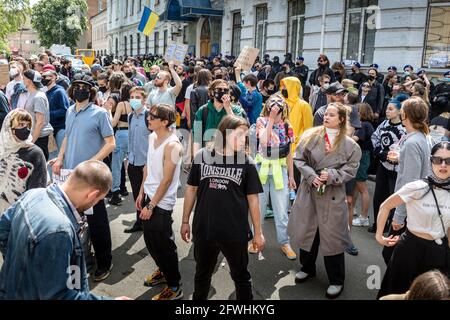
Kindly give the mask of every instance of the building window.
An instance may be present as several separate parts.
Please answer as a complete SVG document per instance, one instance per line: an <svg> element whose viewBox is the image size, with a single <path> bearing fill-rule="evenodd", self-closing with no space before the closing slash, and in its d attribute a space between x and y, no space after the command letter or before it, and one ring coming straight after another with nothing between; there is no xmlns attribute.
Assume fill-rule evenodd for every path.
<svg viewBox="0 0 450 320"><path fill-rule="evenodd" d="M154 54L157 55L159 54L159 32L155 32L154 35Z"/></svg>
<svg viewBox="0 0 450 320"><path fill-rule="evenodd" d="M142 0L139 0L138 7L138 13L141 12L142 8Z"/></svg>
<svg viewBox="0 0 450 320"><path fill-rule="evenodd" d="M305 13L305 0L291 0L288 4L288 15L289 19L288 30L288 52L292 53L294 57L303 55L303 39L304 35Z"/></svg>
<svg viewBox="0 0 450 320"><path fill-rule="evenodd" d="M450 50L450 4L449 0L431 0L428 15L426 33L426 37L423 58L423 65L432 68L450 68L450 58L449 54Z"/></svg>
<svg viewBox="0 0 450 320"><path fill-rule="evenodd" d="M115 56L118 57L119 53L119 47L118 38L116 38L115 41Z"/></svg>
<svg viewBox="0 0 450 320"><path fill-rule="evenodd" d="M365 64L370 64L373 62L374 48L375 43L376 27L368 23L368 19L374 14L375 14L373 10L367 10L369 6L376 5L378 4L378 0L348 0L348 6L346 22L346 34L344 47L345 49L345 57L349 60L355 60Z"/></svg>
<svg viewBox="0 0 450 320"><path fill-rule="evenodd" d="M103 9L102 0L98 0L98 12L101 12Z"/></svg>
<svg viewBox="0 0 450 320"><path fill-rule="evenodd" d="M130 37L130 56L133 56L133 37L132 35L128 36Z"/></svg>
<svg viewBox="0 0 450 320"><path fill-rule="evenodd" d="M242 24L242 20L241 11L233 13L232 38L231 51L232 55L236 57L239 55L240 51L241 34Z"/></svg>
<svg viewBox="0 0 450 320"><path fill-rule="evenodd" d="M134 13L134 10L135 0L131 0L131 10L130 15L131 17Z"/></svg>
<svg viewBox="0 0 450 320"><path fill-rule="evenodd" d="M124 54L126 57L127 53L127 38L128 37L124 36Z"/></svg>
<svg viewBox="0 0 450 320"><path fill-rule="evenodd" d="M138 32L137 37L137 55L141 54L140 53L140 35Z"/></svg>
<svg viewBox="0 0 450 320"><path fill-rule="evenodd" d="M267 5L262 5L264 6L259 6L255 7L256 11L255 35L255 48L261 49L260 50L260 55L264 54L266 50L267 36L268 16Z"/></svg>
<svg viewBox="0 0 450 320"><path fill-rule="evenodd" d="M128 13L128 10L129 2L130 1L126 0L125 4L124 17L127 17Z"/></svg>
<svg viewBox="0 0 450 320"><path fill-rule="evenodd" d="M183 42L184 44L188 44L188 38L187 40L188 32L188 26L184 26L183 29Z"/></svg>
<svg viewBox="0 0 450 320"><path fill-rule="evenodd" d="M167 30L168 29L164 30L163 37L163 52L165 55L166 51L167 44L168 38L168 32Z"/></svg>
<svg viewBox="0 0 450 320"><path fill-rule="evenodd" d="M148 54L148 52L149 46L148 48L149 42L149 37L147 36L145 36L145 54Z"/></svg>
<svg viewBox="0 0 450 320"><path fill-rule="evenodd" d="M116 20L120 19L119 18L120 7L119 5L120 1L118 0L116 0L116 11L115 9Z"/></svg>

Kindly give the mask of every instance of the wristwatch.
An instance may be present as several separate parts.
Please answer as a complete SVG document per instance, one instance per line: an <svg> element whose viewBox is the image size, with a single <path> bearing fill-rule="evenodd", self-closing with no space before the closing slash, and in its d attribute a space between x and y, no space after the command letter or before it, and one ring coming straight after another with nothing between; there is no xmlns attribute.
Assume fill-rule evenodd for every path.
<svg viewBox="0 0 450 320"><path fill-rule="evenodd" d="M155 207L153 204L149 203L146 205L146 207L149 211L153 211L153 210Z"/></svg>

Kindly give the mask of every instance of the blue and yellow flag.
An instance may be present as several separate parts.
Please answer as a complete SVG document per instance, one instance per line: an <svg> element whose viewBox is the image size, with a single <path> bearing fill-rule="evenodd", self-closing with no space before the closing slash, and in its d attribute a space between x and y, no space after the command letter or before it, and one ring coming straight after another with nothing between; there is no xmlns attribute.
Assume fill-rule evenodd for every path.
<svg viewBox="0 0 450 320"><path fill-rule="evenodd" d="M149 8L145 6L144 5L144 9L138 29L139 31L144 33L146 36L150 36L156 24L159 19L159 16Z"/></svg>

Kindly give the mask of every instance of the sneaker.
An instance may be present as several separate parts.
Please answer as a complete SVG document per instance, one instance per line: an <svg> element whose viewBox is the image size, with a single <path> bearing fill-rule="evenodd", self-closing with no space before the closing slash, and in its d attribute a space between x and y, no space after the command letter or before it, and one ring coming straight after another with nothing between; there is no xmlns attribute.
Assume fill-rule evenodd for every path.
<svg viewBox="0 0 450 320"><path fill-rule="evenodd" d="M286 256L289 260L295 260L297 257L296 253L294 252L289 244L286 244L281 247L281 250Z"/></svg>
<svg viewBox="0 0 450 320"><path fill-rule="evenodd" d="M155 286L162 283L166 283L166 280L164 276L160 270L158 268L152 275L147 277L144 281L144 286L151 287Z"/></svg>
<svg viewBox="0 0 450 320"><path fill-rule="evenodd" d="M354 245L350 245L352 246L349 246L345 248L345 252L346 252L351 255L356 256L358 255L358 250Z"/></svg>
<svg viewBox="0 0 450 320"><path fill-rule="evenodd" d="M109 277L109 276L111 273L112 267L113 269L113 264L111 263L110 267L107 269L98 269L95 271L93 279L95 282L99 282L104 280Z"/></svg>
<svg viewBox="0 0 450 320"><path fill-rule="evenodd" d="M295 276L295 282L298 283L302 283L315 276L314 274L309 274L302 271L299 271Z"/></svg>
<svg viewBox="0 0 450 320"><path fill-rule="evenodd" d="M151 299L153 300L157 300L161 301L166 300L178 300L182 298L183 298L183 291L181 290L181 286L179 286L175 291L168 287L166 287L158 294Z"/></svg>
<svg viewBox="0 0 450 320"><path fill-rule="evenodd" d="M251 254L257 254L259 251L253 247L253 243L250 243L248 247L248 252Z"/></svg>
<svg viewBox="0 0 450 320"><path fill-rule="evenodd" d="M117 206L121 204L122 200L120 196L120 192L118 191L114 192L111 198L108 201L109 204Z"/></svg>
<svg viewBox="0 0 450 320"><path fill-rule="evenodd" d="M342 293L343 289L343 285L330 285L327 290L326 295L327 298L330 299L334 299L336 298Z"/></svg>
<svg viewBox="0 0 450 320"><path fill-rule="evenodd" d="M365 218L360 215L352 221L352 225L356 227L368 227L370 226L369 217Z"/></svg>
<svg viewBox="0 0 450 320"><path fill-rule="evenodd" d="M274 214L272 209L267 208L265 216L265 220L266 219L274 218Z"/></svg>
<svg viewBox="0 0 450 320"><path fill-rule="evenodd" d="M123 188L125 189L120 190L120 195L125 197L129 195L129 193L127 189L128 188Z"/></svg>
<svg viewBox="0 0 450 320"><path fill-rule="evenodd" d="M377 226L374 224L366 230L370 233L376 233Z"/></svg>

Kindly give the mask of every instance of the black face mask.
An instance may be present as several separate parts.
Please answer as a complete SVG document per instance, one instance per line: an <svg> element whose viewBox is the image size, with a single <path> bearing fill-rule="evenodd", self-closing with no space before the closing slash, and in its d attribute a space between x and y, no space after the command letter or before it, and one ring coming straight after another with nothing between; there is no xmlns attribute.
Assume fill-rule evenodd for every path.
<svg viewBox="0 0 450 320"><path fill-rule="evenodd" d="M132 72L128 72L124 74L128 77L126 78L130 78L134 75L133 74Z"/></svg>
<svg viewBox="0 0 450 320"><path fill-rule="evenodd" d="M222 98L222 97L228 93L224 92L214 92L214 97L218 102L223 103Z"/></svg>
<svg viewBox="0 0 450 320"><path fill-rule="evenodd" d="M288 90L287 89L283 89L282 88L281 93L285 99L288 99Z"/></svg>
<svg viewBox="0 0 450 320"><path fill-rule="evenodd" d="M285 72L287 71L287 67L282 67L282 71Z"/></svg>
<svg viewBox="0 0 450 320"><path fill-rule="evenodd" d="M61 67L59 66L55 66L55 71L58 73L60 73L61 69Z"/></svg>
<svg viewBox="0 0 450 320"><path fill-rule="evenodd" d="M106 86L102 86L104 87L99 87L99 91L103 93L104 93L108 90Z"/></svg>
<svg viewBox="0 0 450 320"><path fill-rule="evenodd" d="M14 129L15 135L18 139L22 141L26 141L27 140L29 136L31 131L28 127L23 127L25 128L18 129Z"/></svg>
<svg viewBox="0 0 450 320"><path fill-rule="evenodd" d="M372 81L376 79L375 78L373 75L369 75L368 78L371 82Z"/></svg>
<svg viewBox="0 0 450 320"><path fill-rule="evenodd" d="M275 93L275 89L271 89L273 90L266 90L266 91L269 95L273 95Z"/></svg>
<svg viewBox="0 0 450 320"><path fill-rule="evenodd" d="M51 82L51 80L49 79L42 79L41 82L43 86L48 86Z"/></svg>
<svg viewBox="0 0 450 320"><path fill-rule="evenodd" d="M80 102L82 102L88 99L89 99L90 94L89 90L79 89L75 89L73 92L74 97L75 101Z"/></svg>
<svg viewBox="0 0 450 320"><path fill-rule="evenodd" d="M217 75L216 74L215 79L223 79L223 75L221 74Z"/></svg>

